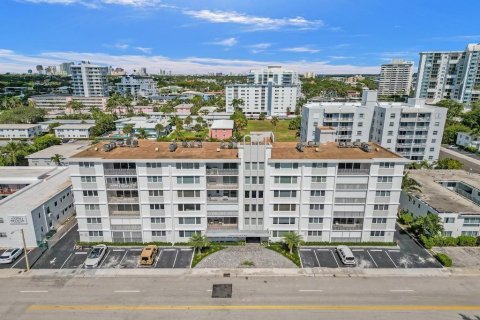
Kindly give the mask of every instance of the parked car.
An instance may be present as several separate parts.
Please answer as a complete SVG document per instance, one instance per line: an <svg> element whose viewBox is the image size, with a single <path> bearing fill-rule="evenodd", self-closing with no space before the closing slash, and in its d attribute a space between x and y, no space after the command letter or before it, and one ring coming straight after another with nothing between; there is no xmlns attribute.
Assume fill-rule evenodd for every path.
<svg viewBox="0 0 480 320"><path fill-rule="evenodd" d="M336 250L343 264L348 265L356 265L355 257L349 247L342 245L338 246L337 246Z"/></svg>
<svg viewBox="0 0 480 320"><path fill-rule="evenodd" d="M99 245L97 245L93 247L91 251L90 251L84 264L85 268L95 268L97 267L104 256L107 250L107 246L103 244Z"/></svg>
<svg viewBox="0 0 480 320"><path fill-rule="evenodd" d="M24 250L22 249L24 248L9 248L11 249L7 249L5 252L4 251L0 257L0 264L9 264L13 262L18 258L20 257Z"/></svg>
<svg viewBox="0 0 480 320"><path fill-rule="evenodd" d="M145 266L151 265L154 263L156 255L158 251L158 247L155 245L149 245L145 247L144 247L141 253L140 258L139 264Z"/></svg>

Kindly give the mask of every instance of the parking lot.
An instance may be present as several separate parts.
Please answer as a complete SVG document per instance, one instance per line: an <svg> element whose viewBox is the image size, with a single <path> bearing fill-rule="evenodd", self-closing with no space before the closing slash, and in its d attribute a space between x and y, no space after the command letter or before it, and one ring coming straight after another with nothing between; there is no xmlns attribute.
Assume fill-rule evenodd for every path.
<svg viewBox="0 0 480 320"><path fill-rule="evenodd" d="M26 266L24 254L22 252L22 254L17 260L10 264L0 264L0 269L16 268L19 269L26 269ZM30 264L33 259L33 252L29 250L28 255ZM0 253L3 253L3 250L0 250Z"/></svg>

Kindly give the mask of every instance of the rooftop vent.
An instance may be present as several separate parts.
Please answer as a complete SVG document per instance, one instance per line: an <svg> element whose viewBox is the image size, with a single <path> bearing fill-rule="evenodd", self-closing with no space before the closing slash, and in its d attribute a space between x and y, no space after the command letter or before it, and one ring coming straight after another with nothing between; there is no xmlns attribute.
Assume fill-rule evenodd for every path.
<svg viewBox="0 0 480 320"><path fill-rule="evenodd" d="M372 152L373 150L371 145L365 142L363 143L361 143L361 147L360 147L363 151L368 152Z"/></svg>
<svg viewBox="0 0 480 320"><path fill-rule="evenodd" d="M301 143L297 143L296 148L299 152L304 152L304 145Z"/></svg>
<svg viewBox="0 0 480 320"><path fill-rule="evenodd" d="M103 149L105 152L109 152L114 149L116 148L116 143L114 142L111 142L107 143L103 145Z"/></svg>
<svg viewBox="0 0 480 320"><path fill-rule="evenodd" d="M177 147L177 143L175 142L171 142L169 145L169 151L172 152L176 151Z"/></svg>
<svg viewBox="0 0 480 320"><path fill-rule="evenodd" d="M137 139L133 139L130 147L134 148L132 147L138 147L139 144Z"/></svg>

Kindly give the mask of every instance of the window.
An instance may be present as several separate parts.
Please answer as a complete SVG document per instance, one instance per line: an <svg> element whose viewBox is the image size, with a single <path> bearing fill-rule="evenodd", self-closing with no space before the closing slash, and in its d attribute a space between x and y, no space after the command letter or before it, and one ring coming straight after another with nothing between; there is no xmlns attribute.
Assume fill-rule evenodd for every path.
<svg viewBox="0 0 480 320"><path fill-rule="evenodd" d="M296 204L274 204L274 211L295 211L296 209Z"/></svg>
<svg viewBox="0 0 480 320"><path fill-rule="evenodd" d="M463 226L479 226L480 224L480 218L464 218L464 221Z"/></svg>
<svg viewBox="0 0 480 320"><path fill-rule="evenodd" d="M394 119L396 115L393 113L391 115L390 113L390 118L393 119Z"/></svg>
<svg viewBox="0 0 480 320"><path fill-rule="evenodd" d="M178 204L178 210L181 211L196 211L200 210L200 204Z"/></svg>
<svg viewBox="0 0 480 320"><path fill-rule="evenodd" d="M82 176L81 178L81 182L92 183L96 182L96 177L94 176Z"/></svg>
<svg viewBox="0 0 480 320"><path fill-rule="evenodd" d="M283 231L273 230L272 233L272 237L282 237L286 235L289 231Z"/></svg>
<svg viewBox="0 0 480 320"><path fill-rule="evenodd" d="M79 162L79 167L84 168L90 168L94 167L94 163L92 162Z"/></svg>
<svg viewBox="0 0 480 320"><path fill-rule="evenodd" d="M288 184L297 183L297 177L295 176L275 176L274 178L274 182L277 183L284 184Z"/></svg>
<svg viewBox="0 0 480 320"><path fill-rule="evenodd" d="M389 122L389 126L392 127L394 126L394 122Z"/></svg>
<svg viewBox="0 0 480 320"><path fill-rule="evenodd" d="M453 223L455 222L455 218L453 217L447 217L444 219L445 223Z"/></svg>
<svg viewBox="0 0 480 320"><path fill-rule="evenodd" d="M4 223L4 219L2 218L0 218L0 223Z"/></svg>
<svg viewBox="0 0 480 320"><path fill-rule="evenodd" d="M103 231L89 231L89 236L92 237L96 237L103 236Z"/></svg>
<svg viewBox="0 0 480 320"><path fill-rule="evenodd" d="M315 217L310 217L309 219L309 223L312 224L322 224L323 222L323 218Z"/></svg>
<svg viewBox="0 0 480 320"><path fill-rule="evenodd" d="M395 164L394 163L386 162L380 162L380 168L394 168Z"/></svg>
<svg viewBox="0 0 480 320"><path fill-rule="evenodd" d="M164 204L150 204L149 207L150 205L150 210L163 210L164 208Z"/></svg>
<svg viewBox="0 0 480 320"><path fill-rule="evenodd" d="M376 196L379 197L389 197L391 192L389 191L385 191L381 190L383 191L376 191Z"/></svg>
<svg viewBox="0 0 480 320"><path fill-rule="evenodd" d="M393 181L393 177L389 176L380 176L377 178L377 182L382 183L391 183Z"/></svg>
<svg viewBox="0 0 480 320"><path fill-rule="evenodd" d="M273 218L273 224L282 224L284 225L295 224L295 218L285 217L277 217Z"/></svg>
<svg viewBox="0 0 480 320"><path fill-rule="evenodd" d="M313 197L318 197L323 196L321 197L325 196L325 190L311 190L310 192L310 196Z"/></svg>
<svg viewBox="0 0 480 320"><path fill-rule="evenodd" d="M253 184L257 184L257 178L259 177L253 176L251 178L251 183Z"/></svg>
<svg viewBox="0 0 480 320"><path fill-rule="evenodd" d="M285 198L296 197L297 195L297 191L293 190L274 190L274 197L277 198Z"/></svg>
<svg viewBox="0 0 480 320"><path fill-rule="evenodd" d="M147 191L149 192L149 197L162 197L163 195L163 190L151 190Z"/></svg>
<svg viewBox="0 0 480 320"><path fill-rule="evenodd" d="M372 224L385 224L387 222L387 218L372 218Z"/></svg>
<svg viewBox="0 0 480 320"><path fill-rule="evenodd" d="M101 222L101 218L87 218L87 223L90 224L100 224Z"/></svg>
<svg viewBox="0 0 480 320"><path fill-rule="evenodd" d="M358 122L358 127L363 127L363 122Z"/></svg>
<svg viewBox="0 0 480 320"><path fill-rule="evenodd" d="M146 167L149 168L161 168L162 166L162 164L160 163L146 163Z"/></svg>
<svg viewBox="0 0 480 320"><path fill-rule="evenodd" d="M323 176L312 176L312 183L322 183L326 182L327 177Z"/></svg>
<svg viewBox="0 0 480 320"><path fill-rule="evenodd" d="M151 223L154 224L164 224L165 222L165 218L161 217L152 217L151 219Z"/></svg>
<svg viewBox="0 0 480 320"><path fill-rule="evenodd" d="M98 195L98 191L96 190L84 190L83 192L83 196L86 197L97 197Z"/></svg>
<svg viewBox="0 0 480 320"><path fill-rule="evenodd" d="M162 177L160 176L147 176L147 182L152 183L161 183L162 181Z"/></svg>
<svg viewBox="0 0 480 320"><path fill-rule="evenodd" d="M7 237L7 233L3 232L0 232L0 238L6 238Z"/></svg>
<svg viewBox="0 0 480 320"><path fill-rule="evenodd" d="M199 169L199 163L176 163L176 169L189 170Z"/></svg>
<svg viewBox="0 0 480 320"><path fill-rule="evenodd" d="M323 210L324 208L324 204L310 204L310 210L314 210L316 211Z"/></svg>
<svg viewBox="0 0 480 320"><path fill-rule="evenodd" d="M201 232L196 230L183 230L179 231L179 237L184 238L189 238L193 236L195 234L201 234Z"/></svg>
<svg viewBox="0 0 480 320"><path fill-rule="evenodd" d="M362 131L357 131L356 135L357 134L358 135L362 135Z"/></svg>
<svg viewBox="0 0 480 320"><path fill-rule="evenodd" d="M390 136L394 135L393 134L393 131L388 131L387 135Z"/></svg>
<svg viewBox="0 0 480 320"><path fill-rule="evenodd" d="M375 204L374 206L374 210L379 211L387 211L389 209L389 205L383 204Z"/></svg>
<svg viewBox="0 0 480 320"><path fill-rule="evenodd" d="M359 113L359 118L362 119L364 118L364 113Z"/></svg>
<svg viewBox="0 0 480 320"><path fill-rule="evenodd" d="M85 206L85 210L90 211L94 211L99 210L99 204L86 204Z"/></svg>
<svg viewBox="0 0 480 320"><path fill-rule="evenodd" d="M185 198L195 198L200 197L200 190L178 190L177 193L178 197Z"/></svg>
<svg viewBox="0 0 480 320"><path fill-rule="evenodd" d="M320 230L309 230L308 232L308 236L317 237L322 236L322 231Z"/></svg>
<svg viewBox="0 0 480 320"><path fill-rule="evenodd" d="M155 237L162 237L166 236L166 231L164 230L160 230L162 231L152 231L152 236Z"/></svg>
<svg viewBox="0 0 480 320"><path fill-rule="evenodd" d="M371 231L370 234L371 237L383 237L385 235L385 231Z"/></svg>
<svg viewBox="0 0 480 320"><path fill-rule="evenodd" d="M478 231L462 231L462 236L478 236Z"/></svg>
<svg viewBox="0 0 480 320"><path fill-rule="evenodd" d="M436 122L435 121L434 126L439 126L440 124L440 122Z"/></svg>
<svg viewBox="0 0 480 320"><path fill-rule="evenodd" d="M298 163L275 163L275 168L278 169L298 169Z"/></svg>
<svg viewBox="0 0 480 320"><path fill-rule="evenodd" d="M178 176L177 179L177 183L180 184L199 184L200 182L200 177L198 176Z"/></svg>
<svg viewBox="0 0 480 320"><path fill-rule="evenodd" d="M201 218L199 217L180 217L179 220L179 224L201 224Z"/></svg>
<svg viewBox="0 0 480 320"><path fill-rule="evenodd" d="M312 168L327 168L328 164L326 163L313 163L312 166Z"/></svg>
<svg viewBox="0 0 480 320"><path fill-rule="evenodd" d="M437 135L438 133L438 131L433 131L433 135Z"/></svg>
<svg viewBox="0 0 480 320"><path fill-rule="evenodd" d="M432 139L431 142L432 143L436 143L436 139Z"/></svg>
<svg viewBox="0 0 480 320"><path fill-rule="evenodd" d="M391 143L392 141L392 139L387 139L387 143Z"/></svg>
<svg viewBox="0 0 480 320"><path fill-rule="evenodd" d="M245 170L250 170L251 166L251 163L249 162L245 162Z"/></svg>
<svg viewBox="0 0 480 320"><path fill-rule="evenodd" d="M251 184L251 177L247 176L245 178L245 184Z"/></svg>

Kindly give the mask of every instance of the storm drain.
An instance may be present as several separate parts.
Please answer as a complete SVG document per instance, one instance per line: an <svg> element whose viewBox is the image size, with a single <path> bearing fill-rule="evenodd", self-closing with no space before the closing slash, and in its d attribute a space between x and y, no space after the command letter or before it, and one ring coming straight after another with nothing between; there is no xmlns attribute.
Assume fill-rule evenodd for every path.
<svg viewBox="0 0 480 320"><path fill-rule="evenodd" d="M212 298L231 298L232 296L232 284L214 284L212 290Z"/></svg>

